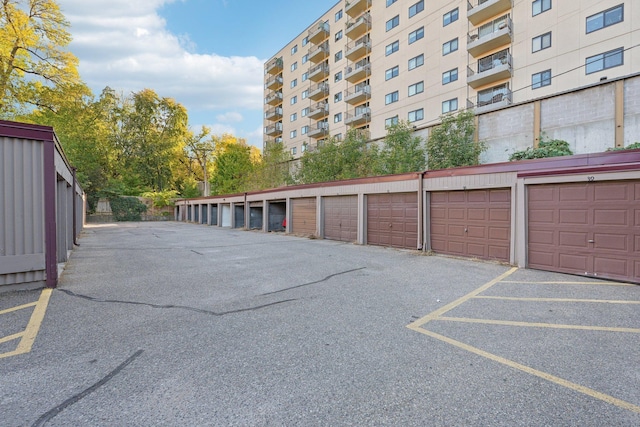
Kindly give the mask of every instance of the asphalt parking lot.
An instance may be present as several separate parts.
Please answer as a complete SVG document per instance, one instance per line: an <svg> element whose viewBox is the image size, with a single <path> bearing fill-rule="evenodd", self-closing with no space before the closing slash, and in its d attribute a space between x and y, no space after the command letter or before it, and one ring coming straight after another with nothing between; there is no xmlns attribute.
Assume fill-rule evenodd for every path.
<svg viewBox="0 0 640 427"><path fill-rule="evenodd" d="M414 252L188 224L169 222L87 226L66 266L57 290L0 293L0 426L147 426L151 425L266 426L640 426L640 286L584 278Z"/></svg>

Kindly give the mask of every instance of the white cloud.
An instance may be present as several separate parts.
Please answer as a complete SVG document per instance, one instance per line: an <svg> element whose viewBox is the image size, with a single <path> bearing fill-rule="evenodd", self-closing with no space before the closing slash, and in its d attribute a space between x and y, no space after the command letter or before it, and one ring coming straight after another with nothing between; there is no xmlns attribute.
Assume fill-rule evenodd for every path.
<svg viewBox="0 0 640 427"><path fill-rule="evenodd" d="M165 20L156 12L165 4L175 2L170 0L59 0L62 11L70 22L73 39L70 49L80 60L79 70L83 79L98 94L106 85L125 93L151 88L161 96L174 98L188 109L192 120L198 120L193 113L216 118L221 124L210 125L216 133L218 129L238 131L247 135L237 135L246 138L251 134L250 143L261 146L261 136L255 140L254 130L257 122L243 123L245 117L256 117L262 112L263 82L263 61L255 57L226 57L213 54L195 53L196 48L187 35L174 35L167 30ZM242 114L237 111L252 110L250 114ZM229 123L237 123L237 129L230 128ZM249 129L243 132L242 124Z"/></svg>

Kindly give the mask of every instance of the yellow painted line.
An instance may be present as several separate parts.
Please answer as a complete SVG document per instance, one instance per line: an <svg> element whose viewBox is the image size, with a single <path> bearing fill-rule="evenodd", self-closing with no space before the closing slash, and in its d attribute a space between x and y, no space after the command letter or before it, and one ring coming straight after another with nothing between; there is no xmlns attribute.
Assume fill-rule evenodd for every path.
<svg viewBox="0 0 640 427"><path fill-rule="evenodd" d="M6 342L7 342L20 338L24 335L24 331L22 331L22 332L7 336L0 338L0 344Z"/></svg>
<svg viewBox="0 0 640 427"><path fill-rule="evenodd" d="M449 317L440 317L436 320L455 322L481 324L512 326L529 327L543 328L562 329L598 331L633 333L640 333L640 329L632 328L610 327L575 325L540 323L530 322L508 321L488 319L467 318Z"/></svg>
<svg viewBox="0 0 640 427"><path fill-rule="evenodd" d="M47 309L52 289L44 289L41 294L39 299L36 304L30 319L25 329L21 340L15 350L11 352L0 354L0 359L16 355L30 352L37 335Z"/></svg>
<svg viewBox="0 0 640 427"><path fill-rule="evenodd" d="M640 413L640 407L631 403L622 400L581 385L530 367L485 351L461 342L436 333L419 327L412 323L407 326L408 328L464 350L521 371L538 377L559 385L613 405L636 413Z"/></svg>
<svg viewBox="0 0 640 427"><path fill-rule="evenodd" d="M557 285L579 285L612 286L639 286L634 284L617 282L600 282L568 281L512 281L504 281L501 283L514 284L534 284Z"/></svg>
<svg viewBox="0 0 640 427"><path fill-rule="evenodd" d="M0 310L0 315L5 314L23 309L35 306L37 304L37 300L36 302L34 302L18 306L3 310Z"/></svg>
<svg viewBox="0 0 640 427"><path fill-rule="evenodd" d="M447 312L453 309L467 301L475 297L518 270L515 266L496 278L488 282L475 290L464 296L417 320L410 325L417 327L419 327L437 318Z"/></svg>
<svg viewBox="0 0 640 427"><path fill-rule="evenodd" d="M622 304L640 304L640 301L634 300L610 300L588 299L555 298L537 298L515 297L493 296L484 296L480 295L475 297L475 299L486 299L501 300L514 301L537 302L569 302L592 303Z"/></svg>

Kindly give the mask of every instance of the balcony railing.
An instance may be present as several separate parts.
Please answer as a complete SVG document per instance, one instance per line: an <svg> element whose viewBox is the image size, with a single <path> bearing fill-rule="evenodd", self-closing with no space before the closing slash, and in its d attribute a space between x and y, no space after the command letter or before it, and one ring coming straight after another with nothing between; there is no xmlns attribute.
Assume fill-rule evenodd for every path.
<svg viewBox="0 0 640 427"><path fill-rule="evenodd" d="M503 16L483 25L476 30L468 34L467 49L470 54L477 57L484 53L489 51L511 43L512 37L512 21L508 15Z"/></svg>
<svg viewBox="0 0 640 427"><path fill-rule="evenodd" d="M326 102L319 102L312 106L308 114L308 117L312 119L319 119L323 118L327 116L329 112L329 104Z"/></svg>
<svg viewBox="0 0 640 427"><path fill-rule="evenodd" d="M355 41L347 43L346 47L345 56L350 60L354 60L358 59L367 54L371 51L371 42L369 34L367 34Z"/></svg>
<svg viewBox="0 0 640 427"><path fill-rule="evenodd" d="M277 92L273 92L269 93L265 99L265 103L269 105L276 105L281 104L283 99L283 95L281 91L275 91Z"/></svg>
<svg viewBox="0 0 640 427"><path fill-rule="evenodd" d="M348 82L353 83L357 82L363 79L368 76L371 72L371 64L367 58L364 58L354 64L350 64L345 67L344 72L344 77Z"/></svg>
<svg viewBox="0 0 640 427"><path fill-rule="evenodd" d="M481 59L475 64L470 65L467 69L467 84L472 87L475 88L510 77L512 72L512 58L507 48L502 51Z"/></svg>
<svg viewBox="0 0 640 427"><path fill-rule="evenodd" d="M476 114L506 106L512 104L512 92L506 85L501 85L478 92L477 97L468 99L467 104L467 108L475 108Z"/></svg>
<svg viewBox="0 0 640 427"><path fill-rule="evenodd" d="M371 116L371 111L369 107L365 107L363 108L357 108L353 110L346 113L345 120L345 124L348 125L356 126L364 124L370 122Z"/></svg>
<svg viewBox="0 0 640 427"><path fill-rule="evenodd" d="M311 61L316 63L322 61L329 56L329 44L326 40L325 42L317 46L313 46L309 49L308 54L308 59Z"/></svg>
<svg viewBox="0 0 640 427"><path fill-rule="evenodd" d="M275 58L269 61L265 64L265 69L266 73L274 75L279 74L283 69L283 61L281 57L277 58Z"/></svg>
<svg viewBox="0 0 640 427"><path fill-rule="evenodd" d="M329 75L329 65L325 63L321 63L312 67L311 67L308 73L308 78L313 81L316 82L323 80Z"/></svg>
<svg viewBox="0 0 640 427"><path fill-rule="evenodd" d="M268 120L275 121L273 120L278 120L282 119L283 111L282 107L277 107L267 110L265 113L265 119Z"/></svg>
<svg viewBox="0 0 640 427"><path fill-rule="evenodd" d="M279 89L283 84L283 79L281 75L277 75L279 76L275 76L268 79L267 80L265 84L265 89Z"/></svg>
<svg viewBox="0 0 640 427"><path fill-rule="evenodd" d="M310 89L308 97L313 100L318 100L327 97L329 93L329 84L325 82L321 82L321 83L312 86Z"/></svg>
<svg viewBox="0 0 640 427"><path fill-rule="evenodd" d="M275 123L266 127L265 128L265 134L269 135L270 136L281 135L283 130L283 126L282 123Z"/></svg>
<svg viewBox="0 0 640 427"><path fill-rule="evenodd" d="M474 2L468 1L467 18L474 26L492 17L511 9L511 0L471 0Z"/></svg>
<svg viewBox="0 0 640 427"><path fill-rule="evenodd" d="M351 104L357 104L362 102L370 98L371 90L370 85L366 84L360 84L351 89L344 90L344 101Z"/></svg>
<svg viewBox="0 0 640 427"><path fill-rule="evenodd" d="M351 39L356 39L371 30L371 16L369 12L366 12L354 19L348 20L345 25L345 36Z"/></svg>
<svg viewBox="0 0 640 427"><path fill-rule="evenodd" d="M310 29L307 36L310 43L317 44L323 41L329 37L330 33L330 27L328 23L324 22L320 22Z"/></svg>
<svg viewBox="0 0 640 427"><path fill-rule="evenodd" d="M316 128L313 129L308 132L308 136L311 138L315 138L315 139L323 137L327 135L329 130L329 126L327 122L318 122Z"/></svg>
<svg viewBox="0 0 640 427"><path fill-rule="evenodd" d="M352 17L356 17L366 10L371 7L372 0L347 0L345 7L345 12L348 16Z"/></svg>

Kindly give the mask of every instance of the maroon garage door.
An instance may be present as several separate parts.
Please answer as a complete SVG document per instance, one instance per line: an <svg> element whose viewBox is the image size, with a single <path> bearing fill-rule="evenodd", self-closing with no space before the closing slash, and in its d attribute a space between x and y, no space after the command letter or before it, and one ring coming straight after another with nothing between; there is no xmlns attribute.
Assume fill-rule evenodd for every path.
<svg viewBox="0 0 640 427"><path fill-rule="evenodd" d="M528 266L532 268L629 281L640 283L640 181L617 181L545 185L532 185L528 187Z"/></svg>
<svg viewBox="0 0 640 427"><path fill-rule="evenodd" d="M316 235L316 198L300 198L291 200L292 216L292 226L291 231L296 234L311 235Z"/></svg>
<svg viewBox="0 0 640 427"><path fill-rule="evenodd" d="M357 238L358 212L358 203L357 196L343 196L327 197L323 199L324 207L324 238L332 240L351 242L355 242Z"/></svg>
<svg viewBox="0 0 640 427"><path fill-rule="evenodd" d="M418 206L416 193L392 193L390 194L379 194L367 196L367 244L413 249L417 249L417 236Z"/></svg>
<svg viewBox="0 0 640 427"><path fill-rule="evenodd" d="M511 189L490 189L483 190L432 192L430 198L430 218L431 248L434 252L484 259L494 259L509 262L510 254L511 206Z"/></svg>

